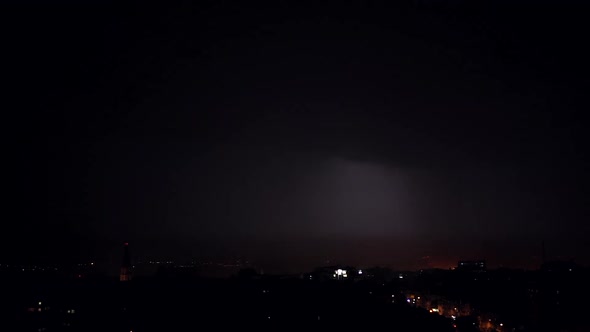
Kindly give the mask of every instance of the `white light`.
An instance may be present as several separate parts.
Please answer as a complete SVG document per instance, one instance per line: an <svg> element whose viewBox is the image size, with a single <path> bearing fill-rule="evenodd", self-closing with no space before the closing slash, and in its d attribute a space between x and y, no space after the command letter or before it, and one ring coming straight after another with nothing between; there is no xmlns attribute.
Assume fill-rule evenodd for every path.
<svg viewBox="0 0 590 332"><path fill-rule="evenodd" d="M399 277L401 279L403 279L403 275L400 274Z"/></svg>
<svg viewBox="0 0 590 332"><path fill-rule="evenodd" d="M456 318L456 316L452 315L451 316L451 317L454 321Z"/></svg>
<svg viewBox="0 0 590 332"><path fill-rule="evenodd" d="M438 308L434 308L430 310L432 310L432 312L439 312L439 309Z"/></svg>
<svg viewBox="0 0 590 332"><path fill-rule="evenodd" d="M416 298L419 300L422 298L419 296Z"/></svg>
<svg viewBox="0 0 590 332"><path fill-rule="evenodd" d="M503 323L498 324L502 327L503 325Z"/></svg>
<svg viewBox="0 0 590 332"><path fill-rule="evenodd" d="M360 275L363 273L362 270L359 270L358 273Z"/></svg>
<svg viewBox="0 0 590 332"><path fill-rule="evenodd" d="M39 301L38 304L39 306L42 305L42 302Z"/></svg>
<svg viewBox="0 0 590 332"><path fill-rule="evenodd" d="M392 298L396 296L392 294L391 296Z"/></svg>

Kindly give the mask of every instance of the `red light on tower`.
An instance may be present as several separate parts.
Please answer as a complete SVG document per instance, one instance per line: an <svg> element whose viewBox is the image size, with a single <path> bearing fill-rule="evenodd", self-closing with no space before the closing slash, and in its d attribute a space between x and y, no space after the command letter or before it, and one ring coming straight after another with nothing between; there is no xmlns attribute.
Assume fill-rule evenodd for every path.
<svg viewBox="0 0 590 332"><path fill-rule="evenodd" d="M131 272L132 266L130 260L129 250L129 246L128 242L124 242L124 248L123 261L121 266L120 275L120 281L127 281L131 280Z"/></svg>

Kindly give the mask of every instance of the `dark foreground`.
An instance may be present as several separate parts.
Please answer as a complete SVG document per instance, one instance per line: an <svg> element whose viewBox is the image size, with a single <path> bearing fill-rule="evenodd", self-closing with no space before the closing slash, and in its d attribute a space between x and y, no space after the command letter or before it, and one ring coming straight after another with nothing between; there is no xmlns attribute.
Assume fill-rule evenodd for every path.
<svg viewBox="0 0 590 332"><path fill-rule="evenodd" d="M123 283L106 280L62 281L31 284L22 283L5 288L2 300L3 311L8 319L3 320L0 330L9 331L189 331L237 328L270 329L323 327L331 330L376 327L385 327L389 330L406 331L454 331L452 320L436 315L429 314L426 310L411 307L404 301L392 304L392 299L403 296L389 287L361 283L331 282L311 282L300 280L168 280L146 279Z"/></svg>

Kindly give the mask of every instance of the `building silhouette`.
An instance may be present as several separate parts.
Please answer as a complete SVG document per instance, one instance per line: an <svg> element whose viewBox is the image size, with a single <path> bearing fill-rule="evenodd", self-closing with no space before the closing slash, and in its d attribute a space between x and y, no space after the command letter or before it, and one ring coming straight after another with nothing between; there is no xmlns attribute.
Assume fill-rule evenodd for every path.
<svg viewBox="0 0 590 332"><path fill-rule="evenodd" d="M459 261L456 270L461 271L474 272L478 272L485 271L486 269L486 264L485 260L472 260L468 261Z"/></svg>
<svg viewBox="0 0 590 332"><path fill-rule="evenodd" d="M124 252L123 259L120 271L120 281L130 281L131 279L131 275L132 269L129 251L129 244L126 242L124 245Z"/></svg>

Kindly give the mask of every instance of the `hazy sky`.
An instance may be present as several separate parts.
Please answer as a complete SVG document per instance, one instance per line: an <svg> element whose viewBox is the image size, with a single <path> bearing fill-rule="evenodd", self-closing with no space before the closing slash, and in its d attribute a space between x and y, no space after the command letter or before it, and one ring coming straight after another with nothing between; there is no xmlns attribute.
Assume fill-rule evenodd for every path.
<svg viewBox="0 0 590 332"><path fill-rule="evenodd" d="M587 25L577 2L453 2L449 4L414 1L386 7L364 1L351 6L277 3L271 6L221 5L215 2L169 7L142 4L124 5L107 2L6 5L7 21L14 33L8 40L10 95L7 101L9 210L5 215L6 225L3 260L113 259L123 241L132 242L135 256L249 257L260 264L278 269L308 267L329 262L394 265L400 267L449 266L461 258L487 258L491 265L538 266L542 239L553 257L588 263L590 252L583 235L588 233L588 156L584 143L588 54L581 42Z"/></svg>

